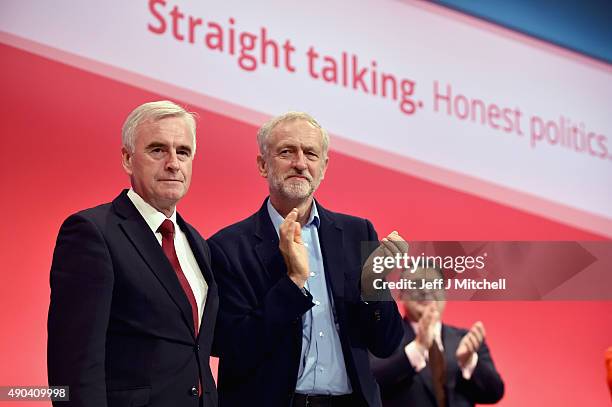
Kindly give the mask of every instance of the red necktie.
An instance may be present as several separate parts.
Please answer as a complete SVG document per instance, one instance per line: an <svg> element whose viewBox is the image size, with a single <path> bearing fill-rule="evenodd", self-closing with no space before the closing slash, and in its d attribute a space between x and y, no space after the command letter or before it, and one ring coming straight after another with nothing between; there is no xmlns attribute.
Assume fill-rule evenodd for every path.
<svg viewBox="0 0 612 407"><path fill-rule="evenodd" d="M444 357L435 340L434 340L429 350L429 362L432 374L434 391L436 397L437 403L439 407L446 407L446 397L445 393L446 375L446 365Z"/></svg>
<svg viewBox="0 0 612 407"><path fill-rule="evenodd" d="M175 250L174 241L174 235L175 233L174 224L171 220L167 219L163 221L158 230L162 235L162 249L170 262L178 278L180 284L191 306L195 332L195 336L197 337L199 326L198 310L196 300L192 290L182 270Z"/></svg>

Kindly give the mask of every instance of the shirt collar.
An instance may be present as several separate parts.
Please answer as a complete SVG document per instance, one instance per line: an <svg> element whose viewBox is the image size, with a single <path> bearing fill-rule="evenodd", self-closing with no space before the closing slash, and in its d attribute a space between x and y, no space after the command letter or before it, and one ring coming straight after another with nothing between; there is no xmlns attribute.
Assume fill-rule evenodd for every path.
<svg viewBox="0 0 612 407"><path fill-rule="evenodd" d="M176 222L176 209L172 214L169 218L168 218L148 203L131 188L127 193L128 197L134 205L152 231L156 233L159 227L165 219L170 219L174 223L175 229L179 227Z"/></svg>
<svg viewBox="0 0 612 407"><path fill-rule="evenodd" d="M284 220L284 219L280 214L273 206L268 197L267 202L267 208L269 216L274 226L278 235L280 226ZM310 226L314 226L318 228L320 224L320 220L316 203L313 199L313 202L310 213L309 217L304 227Z"/></svg>

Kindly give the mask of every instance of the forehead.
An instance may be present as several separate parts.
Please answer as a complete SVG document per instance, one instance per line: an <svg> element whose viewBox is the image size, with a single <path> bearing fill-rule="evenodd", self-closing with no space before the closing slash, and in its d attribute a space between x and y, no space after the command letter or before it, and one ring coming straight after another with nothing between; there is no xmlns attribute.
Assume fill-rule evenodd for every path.
<svg viewBox="0 0 612 407"><path fill-rule="evenodd" d="M193 146L193 138L190 129L184 118L172 116L159 119L145 121L139 124L136 130L136 138L135 142L138 144L148 144L152 142L173 142L171 143Z"/></svg>
<svg viewBox="0 0 612 407"><path fill-rule="evenodd" d="M273 129L269 137L268 142L271 147L288 144L292 144L309 145L307 146L322 148L323 140L321 129L314 126L307 121L302 119L295 119L277 124Z"/></svg>

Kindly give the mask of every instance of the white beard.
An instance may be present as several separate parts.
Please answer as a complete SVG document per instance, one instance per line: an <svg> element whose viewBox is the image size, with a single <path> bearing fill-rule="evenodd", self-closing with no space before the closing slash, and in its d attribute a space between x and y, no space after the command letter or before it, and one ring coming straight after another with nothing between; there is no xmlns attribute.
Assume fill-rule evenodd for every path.
<svg viewBox="0 0 612 407"><path fill-rule="evenodd" d="M313 179L311 175L307 173L300 174L308 178L307 180L291 179L284 179L283 176L278 175L274 170L271 170L268 177L270 189L277 192L286 198L292 200L302 200L311 196L317 188L320 183L321 179Z"/></svg>
<svg viewBox="0 0 612 407"><path fill-rule="evenodd" d="M315 188L310 180L306 182L298 180L285 180L275 185L275 186L279 192L280 192L286 197L293 200L299 200L307 198L313 194Z"/></svg>

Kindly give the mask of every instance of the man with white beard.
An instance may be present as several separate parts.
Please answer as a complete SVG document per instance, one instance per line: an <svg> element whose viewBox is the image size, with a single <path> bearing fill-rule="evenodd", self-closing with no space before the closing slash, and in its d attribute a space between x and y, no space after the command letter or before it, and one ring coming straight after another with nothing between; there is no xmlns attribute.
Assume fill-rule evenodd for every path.
<svg viewBox="0 0 612 407"><path fill-rule="evenodd" d="M393 301L363 301L360 288L362 273L361 248L363 242L378 242L376 231L368 220L329 211L312 197L327 170L329 136L314 118L302 112L290 112L272 119L262 126L257 135L260 153L257 158L259 173L268 180L269 196L256 214L220 231L210 239L213 267L219 287L220 307L215 342L220 357L218 386L220 406L380 406L379 389L369 369L368 350L379 357L389 356L399 344L402 336L401 318ZM392 255L407 251L406 242L394 231L382 241L378 251Z"/></svg>

